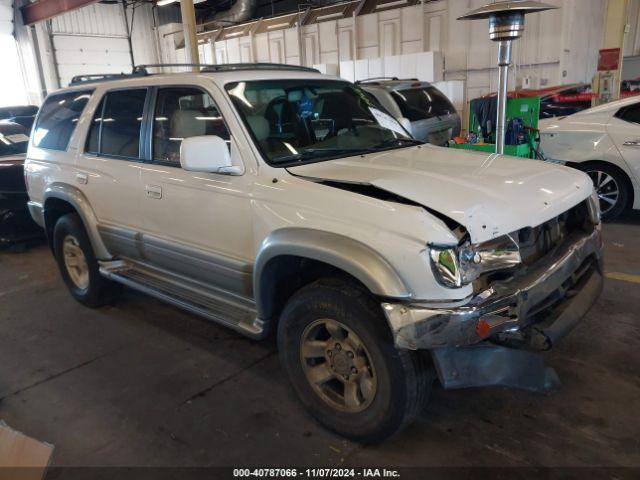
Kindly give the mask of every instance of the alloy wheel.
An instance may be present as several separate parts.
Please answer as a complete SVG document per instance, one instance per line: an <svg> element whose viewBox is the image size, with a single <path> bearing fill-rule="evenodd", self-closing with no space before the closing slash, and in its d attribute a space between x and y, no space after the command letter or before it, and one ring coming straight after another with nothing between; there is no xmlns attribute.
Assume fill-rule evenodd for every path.
<svg viewBox="0 0 640 480"><path fill-rule="evenodd" d="M601 212L603 215L607 213L617 205L620 197L620 188L615 178L606 172L598 170L587 171L594 184L599 200Z"/></svg>
<svg viewBox="0 0 640 480"><path fill-rule="evenodd" d="M339 410L351 413L357 413L367 408L375 398L377 387L377 381L370 355L360 338L348 327L334 319L320 319L309 324L302 334L300 353L300 357L306 378L315 391L326 403Z"/></svg>
<svg viewBox="0 0 640 480"><path fill-rule="evenodd" d="M71 235L67 235L64 239L62 249L65 266L70 279L77 288L81 290L86 290L89 286L89 268L84 253L81 248L77 239Z"/></svg>

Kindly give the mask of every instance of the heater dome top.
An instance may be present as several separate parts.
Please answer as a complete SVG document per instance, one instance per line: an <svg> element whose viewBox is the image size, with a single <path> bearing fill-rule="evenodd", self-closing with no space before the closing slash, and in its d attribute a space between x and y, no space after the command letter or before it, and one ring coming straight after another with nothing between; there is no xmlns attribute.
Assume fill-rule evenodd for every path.
<svg viewBox="0 0 640 480"><path fill-rule="evenodd" d="M472 20L489 18L493 16L510 15L516 13L524 14L533 13L559 8L558 7L536 1L524 0L515 0L511 1L504 1L488 4L459 17L458 20Z"/></svg>

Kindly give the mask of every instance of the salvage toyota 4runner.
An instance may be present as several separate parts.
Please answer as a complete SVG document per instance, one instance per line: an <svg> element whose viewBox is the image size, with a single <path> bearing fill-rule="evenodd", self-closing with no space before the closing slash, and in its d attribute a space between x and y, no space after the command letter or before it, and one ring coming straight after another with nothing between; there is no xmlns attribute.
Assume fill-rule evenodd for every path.
<svg viewBox="0 0 640 480"><path fill-rule="evenodd" d="M589 177L579 171L541 162L434 147L415 140L369 95L351 83L304 68L272 65L234 65L205 68L196 73L152 75L139 68L132 75L79 78L68 88L47 97L34 127L25 168L32 216L45 229L63 278L74 298L92 308L111 301L119 283L144 292L259 340L276 331L281 363L302 403L319 422L342 435L365 442L377 442L400 430L419 414L437 377L445 389L497 385L544 391L558 381L552 369L545 367L540 352L550 348L582 319L602 289L602 248L598 203Z"/></svg>

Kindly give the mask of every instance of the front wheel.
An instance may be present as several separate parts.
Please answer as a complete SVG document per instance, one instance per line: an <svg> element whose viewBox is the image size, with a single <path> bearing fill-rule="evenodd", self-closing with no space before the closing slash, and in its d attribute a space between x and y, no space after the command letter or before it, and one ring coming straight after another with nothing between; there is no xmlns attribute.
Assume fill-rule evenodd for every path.
<svg viewBox="0 0 640 480"><path fill-rule="evenodd" d="M379 442L399 431L415 419L427 400L434 378L423 357L416 353L395 348L379 304L366 290L351 282L340 279L323 279L301 289L288 302L282 314L278 329L278 344L281 361L295 390L306 409L324 426L346 437L366 443Z"/></svg>
<svg viewBox="0 0 640 480"><path fill-rule="evenodd" d="M592 180L599 199L602 221L608 221L614 220L622 214L629 200L630 191L627 180L623 174L617 169L603 163L595 163L591 164L578 165L578 168L588 174Z"/></svg>

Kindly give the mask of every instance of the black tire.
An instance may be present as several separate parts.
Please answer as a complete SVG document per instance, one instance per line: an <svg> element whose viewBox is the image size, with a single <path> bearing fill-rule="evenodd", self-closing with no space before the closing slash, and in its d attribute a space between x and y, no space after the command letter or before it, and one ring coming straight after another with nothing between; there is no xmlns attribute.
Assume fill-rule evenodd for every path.
<svg viewBox="0 0 640 480"><path fill-rule="evenodd" d="M600 197L601 212L601 217L603 221L611 221L619 217L624 211L629 203L631 192L629 179L622 171L613 166L603 162L591 162L583 164L576 164L575 167L589 175L594 183L594 187L605 197ZM615 199L615 204L610 204L611 199ZM610 195L617 190L617 196Z"/></svg>
<svg viewBox="0 0 640 480"><path fill-rule="evenodd" d="M99 266L94 254L91 244L81 219L76 213L70 213L59 218L54 227L53 238L53 244L54 254L62 277L73 297L82 304L91 307L97 307L110 303L118 289L117 285L103 277L99 272ZM65 260L64 247L65 241L73 241L85 257L87 269L86 287L82 288L77 282L72 279L73 275Z"/></svg>
<svg viewBox="0 0 640 480"><path fill-rule="evenodd" d="M278 345L281 362L298 396L305 407L322 425L343 436L364 443L377 443L400 431L414 420L427 402L435 376L433 368L424 356L416 352L396 349L379 303L368 291L351 281L335 278L328 278L319 280L299 290L287 303L281 316L278 327ZM377 387L370 403L361 412L348 412L336 408L318 394L307 378L301 352L304 331L321 319L335 319L352 330L365 347L375 372Z"/></svg>

